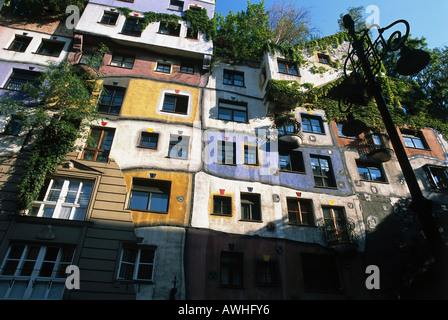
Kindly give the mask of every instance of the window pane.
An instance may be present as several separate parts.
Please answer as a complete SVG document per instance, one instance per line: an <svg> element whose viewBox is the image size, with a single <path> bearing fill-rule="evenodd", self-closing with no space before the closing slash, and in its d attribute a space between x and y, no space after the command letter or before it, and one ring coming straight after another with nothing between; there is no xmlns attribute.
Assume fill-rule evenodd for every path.
<svg viewBox="0 0 448 320"><path fill-rule="evenodd" d="M415 148L424 149L425 149L425 148L420 138L413 138L413 141Z"/></svg>
<svg viewBox="0 0 448 320"><path fill-rule="evenodd" d="M176 99L175 97L166 95L164 100L163 109L165 111L170 111L174 112L175 110Z"/></svg>
<svg viewBox="0 0 448 320"><path fill-rule="evenodd" d="M408 147L414 147L414 145L412 139L413 138L407 137L403 137L404 142L407 148Z"/></svg>
<svg viewBox="0 0 448 320"><path fill-rule="evenodd" d="M167 212L168 210L168 206L169 196L166 194L156 193L152 193L151 196L150 210L152 211Z"/></svg>
<svg viewBox="0 0 448 320"><path fill-rule="evenodd" d="M131 209L135 209L148 210L149 197L149 193L147 192L133 190L131 194L131 200L130 207Z"/></svg>
<svg viewBox="0 0 448 320"><path fill-rule="evenodd" d="M218 113L218 118L222 120L232 120L232 110L223 108L219 108Z"/></svg>
<svg viewBox="0 0 448 320"><path fill-rule="evenodd" d="M233 120L239 122L247 122L247 113L242 111L234 110L233 113L234 117Z"/></svg>

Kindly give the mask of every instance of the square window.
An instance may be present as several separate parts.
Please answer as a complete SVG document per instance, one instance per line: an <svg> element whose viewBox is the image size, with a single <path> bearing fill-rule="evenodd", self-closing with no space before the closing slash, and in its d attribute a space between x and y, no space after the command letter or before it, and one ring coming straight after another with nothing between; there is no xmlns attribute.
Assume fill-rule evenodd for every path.
<svg viewBox="0 0 448 320"><path fill-rule="evenodd" d="M298 70L296 64L293 63L288 61L279 60L277 61L278 67L278 72L281 73L297 76L299 75Z"/></svg>
<svg viewBox="0 0 448 320"><path fill-rule="evenodd" d="M218 141L217 150L217 163L222 164L231 165L235 165L236 163L236 144L235 142L227 141Z"/></svg>
<svg viewBox="0 0 448 320"><path fill-rule="evenodd" d="M231 101L225 100L220 99L218 103L218 119L222 120L239 122L243 123L247 123L248 119L247 108L247 104L245 103Z"/></svg>
<svg viewBox="0 0 448 320"><path fill-rule="evenodd" d="M232 199L231 197L217 196L213 196L213 214L224 215L231 216L232 214Z"/></svg>
<svg viewBox="0 0 448 320"><path fill-rule="evenodd" d="M322 53L318 53L317 55L318 59L319 62L325 64L330 64L330 56L326 54Z"/></svg>
<svg viewBox="0 0 448 320"><path fill-rule="evenodd" d="M119 67L132 69L134 64L135 59L136 58L132 56L128 56L117 54L114 53L111 60L110 65L113 66Z"/></svg>
<svg viewBox="0 0 448 320"><path fill-rule="evenodd" d="M298 151L291 151L290 153L284 154L279 154L279 162L280 170L285 171L297 172L304 173L305 171L305 167L303 159L303 155L302 152Z"/></svg>
<svg viewBox="0 0 448 320"><path fill-rule="evenodd" d="M102 162L106 162L108 161L111 148L114 136L115 130L113 129L97 128L93 128L90 133L86 146L85 146L82 159L86 160Z"/></svg>
<svg viewBox="0 0 448 320"><path fill-rule="evenodd" d="M331 161L329 157L315 156L310 156L311 165L315 182L315 186L322 187L336 187L336 185L331 164Z"/></svg>
<svg viewBox="0 0 448 320"><path fill-rule="evenodd" d="M8 50L10 50L20 52L25 52L32 39L32 37L23 36L19 35L15 35L15 37L13 41L8 48Z"/></svg>
<svg viewBox="0 0 448 320"><path fill-rule="evenodd" d="M121 32L126 35L137 36L141 36L142 30L143 19L140 18L130 17L128 18L127 18Z"/></svg>
<svg viewBox="0 0 448 320"><path fill-rule="evenodd" d="M116 12L104 11L103 15L99 23L111 25L115 25L118 19L119 15L120 14Z"/></svg>
<svg viewBox="0 0 448 320"><path fill-rule="evenodd" d="M278 283L278 275L277 266L275 262L273 261L258 261L256 264L256 283L259 285L270 286L277 285Z"/></svg>
<svg viewBox="0 0 448 320"><path fill-rule="evenodd" d="M176 23L160 21L159 31L158 32L162 34L174 36L179 36L180 34L180 24Z"/></svg>
<svg viewBox="0 0 448 320"><path fill-rule="evenodd" d="M131 192L131 196L129 205L129 209L133 210L137 210L148 211L159 213L168 213L169 202L171 187L171 181L154 180L135 178L134 177Z"/></svg>
<svg viewBox="0 0 448 320"><path fill-rule="evenodd" d="M122 250L117 280L122 280L153 281L153 279L155 260L155 255L156 249L152 247L140 246L142 247L133 246L125 245Z"/></svg>
<svg viewBox="0 0 448 320"><path fill-rule="evenodd" d="M153 149L156 149L158 144L158 139L159 135L158 133L142 132L141 135L139 145L141 147Z"/></svg>
<svg viewBox="0 0 448 320"><path fill-rule="evenodd" d="M157 62L156 67L156 71L158 72L170 74L171 72L171 70L172 64L168 62Z"/></svg>
<svg viewBox="0 0 448 320"><path fill-rule="evenodd" d="M356 162L359 174L362 180L373 181L377 181L386 182L386 178L383 170L381 165L379 164L367 162L357 161Z"/></svg>
<svg viewBox="0 0 448 320"><path fill-rule="evenodd" d="M448 189L448 167L436 166L430 165L426 165L424 168L428 176L430 182L433 188L439 189L441 190L446 189L444 190Z"/></svg>
<svg viewBox="0 0 448 320"><path fill-rule="evenodd" d="M351 241L351 236L349 232L348 224L348 220L345 215L344 207L334 207L326 206L322 208L324 220L324 229L326 241L330 244L335 243L346 243Z"/></svg>
<svg viewBox="0 0 448 320"><path fill-rule="evenodd" d="M181 74L182 73L194 74L194 68L195 68L193 64L183 62L181 65L180 70Z"/></svg>
<svg viewBox="0 0 448 320"><path fill-rule="evenodd" d="M253 221L261 221L261 204L260 195L258 194L254 194L242 193L241 196L241 218L242 220Z"/></svg>
<svg viewBox="0 0 448 320"><path fill-rule="evenodd" d="M182 12L183 10L184 5L184 1L172 0L170 0L170 2L169 9L171 10L178 11Z"/></svg>
<svg viewBox="0 0 448 320"><path fill-rule="evenodd" d="M221 270L220 273L220 283L222 286L235 287L243 287L243 253L233 252L221 252L220 263Z"/></svg>
<svg viewBox="0 0 448 320"><path fill-rule="evenodd" d="M13 71L5 86L5 90L6 89L17 91L21 91L26 83L30 83L31 85L38 86L39 84L39 78L42 74L39 72L31 71L20 69L13 69Z"/></svg>
<svg viewBox="0 0 448 320"><path fill-rule="evenodd" d="M17 115L13 115L9 120L4 131L4 134L9 135L18 136L22 130L23 127L24 117L19 116Z"/></svg>
<svg viewBox="0 0 448 320"><path fill-rule="evenodd" d="M194 30L191 28L187 28L186 38L192 39L196 39L197 41L199 34L198 30Z"/></svg>
<svg viewBox="0 0 448 320"><path fill-rule="evenodd" d="M245 73L232 70L226 70L225 68L224 73L224 78L223 83L225 84L243 87L244 85L244 74Z"/></svg>
<svg viewBox="0 0 448 320"><path fill-rule="evenodd" d="M301 114L302 124L302 130L305 132L316 133L323 134L324 132L323 122L321 117L317 116L313 116L306 114Z"/></svg>
<svg viewBox="0 0 448 320"><path fill-rule="evenodd" d="M188 112L189 98L190 97L181 95L165 94L164 100L162 108L162 111L176 113L183 114L187 114Z"/></svg>
<svg viewBox="0 0 448 320"><path fill-rule="evenodd" d="M105 86L99 100L98 112L103 113L114 115L118 115L120 112L122 104L123 103L126 90L125 88L114 87L110 86Z"/></svg>
<svg viewBox="0 0 448 320"><path fill-rule="evenodd" d="M257 146L249 145L244 145L244 163L247 165L258 165L258 148Z"/></svg>
<svg viewBox="0 0 448 320"><path fill-rule="evenodd" d="M91 195L93 191L94 182L86 180L59 178L54 178L52 179L47 179L37 199L34 203L30 215L40 217L83 221L86 217Z"/></svg>
<svg viewBox="0 0 448 320"><path fill-rule="evenodd" d="M402 135L405 146L409 148L422 149L427 149L427 145L421 132L416 132L408 130L402 130Z"/></svg>
<svg viewBox="0 0 448 320"><path fill-rule="evenodd" d="M189 137L187 136L175 135L170 135L170 142L169 146L168 157L172 158L183 159L187 159L188 157L189 145Z"/></svg>
<svg viewBox="0 0 448 320"><path fill-rule="evenodd" d="M287 201L288 214L289 224L305 226L315 226L314 220L314 216L312 202L311 200L304 199L288 198Z"/></svg>
<svg viewBox="0 0 448 320"><path fill-rule="evenodd" d="M65 45L65 42L50 40L42 40L42 42L36 53L39 54L43 55L47 55L57 57L59 56Z"/></svg>

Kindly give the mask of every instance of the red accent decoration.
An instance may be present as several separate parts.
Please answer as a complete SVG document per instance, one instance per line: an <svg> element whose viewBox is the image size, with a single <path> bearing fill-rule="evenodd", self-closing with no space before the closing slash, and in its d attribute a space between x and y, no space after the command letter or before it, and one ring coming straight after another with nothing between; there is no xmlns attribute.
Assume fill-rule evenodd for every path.
<svg viewBox="0 0 448 320"><path fill-rule="evenodd" d="M225 193L225 189L219 189L221 195L224 195Z"/></svg>
<svg viewBox="0 0 448 320"><path fill-rule="evenodd" d="M175 90L175 92L177 95L180 91L181 90Z"/></svg>
<svg viewBox="0 0 448 320"><path fill-rule="evenodd" d="M101 122L102 127L103 126L105 126L109 123L107 122L103 122L105 121Z"/></svg>
<svg viewBox="0 0 448 320"><path fill-rule="evenodd" d="M138 16L138 14L136 13L134 13L134 16Z"/></svg>
<svg viewBox="0 0 448 320"><path fill-rule="evenodd" d="M296 192L297 196L300 197L301 197L301 192Z"/></svg>

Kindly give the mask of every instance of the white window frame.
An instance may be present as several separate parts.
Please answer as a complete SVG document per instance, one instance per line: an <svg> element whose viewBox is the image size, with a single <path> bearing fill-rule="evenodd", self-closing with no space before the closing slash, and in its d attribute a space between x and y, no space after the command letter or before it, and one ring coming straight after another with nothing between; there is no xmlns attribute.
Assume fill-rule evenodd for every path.
<svg viewBox="0 0 448 320"><path fill-rule="evenodd" d="M128 281L139 281L154 282L154 275L156 260L156 248L151 246L145 247L137 247L135 248L127 246L123 246L121 251L119 267L117 275L117 280ZM144 265L152 265L152 279L139 279L138 276L139 268ZM154 258L152 263L148 263L140 262L142 248L144 250L154 250ZM133 271L132 279L121 278L120 275L123 264L132 265L134 270ZM137 254L136 258L134 262L123 261L123 257L125 250L129 250L132 249L137 249Z"/></svg>
<svg viewBox="0 0 448 320"><path fill-rule="evenodd" d="M35 201L33 207L39 207L37 214L37 217L43 217L44 213L45 206L54 206L54 210L51 218L56 219L63 219L74 220L77 208L82 208L78 202L79 202L81 191L85 183L88 182L92 183L92 191L89 198L89 202L86 207L86 215L84 215L83 219L76 219L81 221L85 220L90 202L91 197L93 192L94 182L90 180L85 180L73 178L59 178L64 181L59 193L58 199L55 201L49 201L48 198L55 182L55 179L51 179L46 191L43 201ZM72 203L66 203L65 201L69 191L70 181L78 180L80 183L76 192L75 201ZM71 208L68 218L61 216L63 210L62 209L66 207Z"/></svg>
<svg viewBox="0 0 448 320"><path fill-rule="evenodd" d="M20 245L17 243L12 243L9 248L0 269L0 292L4 295L0 295L0 299L20 299L27 300L31 299L46 300L58 300L62 299L65 287L66 278L57 278L57 272L62 264L71 265L75 252L73 251L71 262L62 262L61 260L64 247L58 246L50 246L59 248L56 260L44 260L48 246L42 246L35 244L26 244L21 254L20 258L14 259L8 259L13 245ZM54 263L52 274L50 277L38 277L41 269L45 262L50 262ZM8 261L18 261L14 275L3 275L4 268ZM34 261L34 265L30 275L20 275L23 266L26 261ZM31 247L40 247L36 259L31 260L26 258Z"/></svg>

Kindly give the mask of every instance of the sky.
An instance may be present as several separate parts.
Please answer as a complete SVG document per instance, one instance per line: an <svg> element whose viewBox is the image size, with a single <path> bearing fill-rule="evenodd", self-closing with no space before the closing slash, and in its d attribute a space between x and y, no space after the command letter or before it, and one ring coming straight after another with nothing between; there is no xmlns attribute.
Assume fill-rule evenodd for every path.
<svg viewBox="0 0 448 320"><path fill-rule="evenodd" d="M318 30L317 35L322 36L327 36L339 32L338 21L340 14L348 12L348 8L353 7L364 6L365 9L374 4L378 9L379 27L385 27L397 20L404 19L409 22L411 36L415 38L426 37L429 48L440 48L448 45L448 0L338 0L288 0L298 7L307 8L310 12L312 26ZM231 10L235 13L239 11L246 11L248 0L216 0L216 12L225 15ZM265 8L269 9L276 0L265 0ZM365 14L368 17L373 17L374 11L370 11ZM250 0L251 3L258 4L262 0Z"/></svg>

